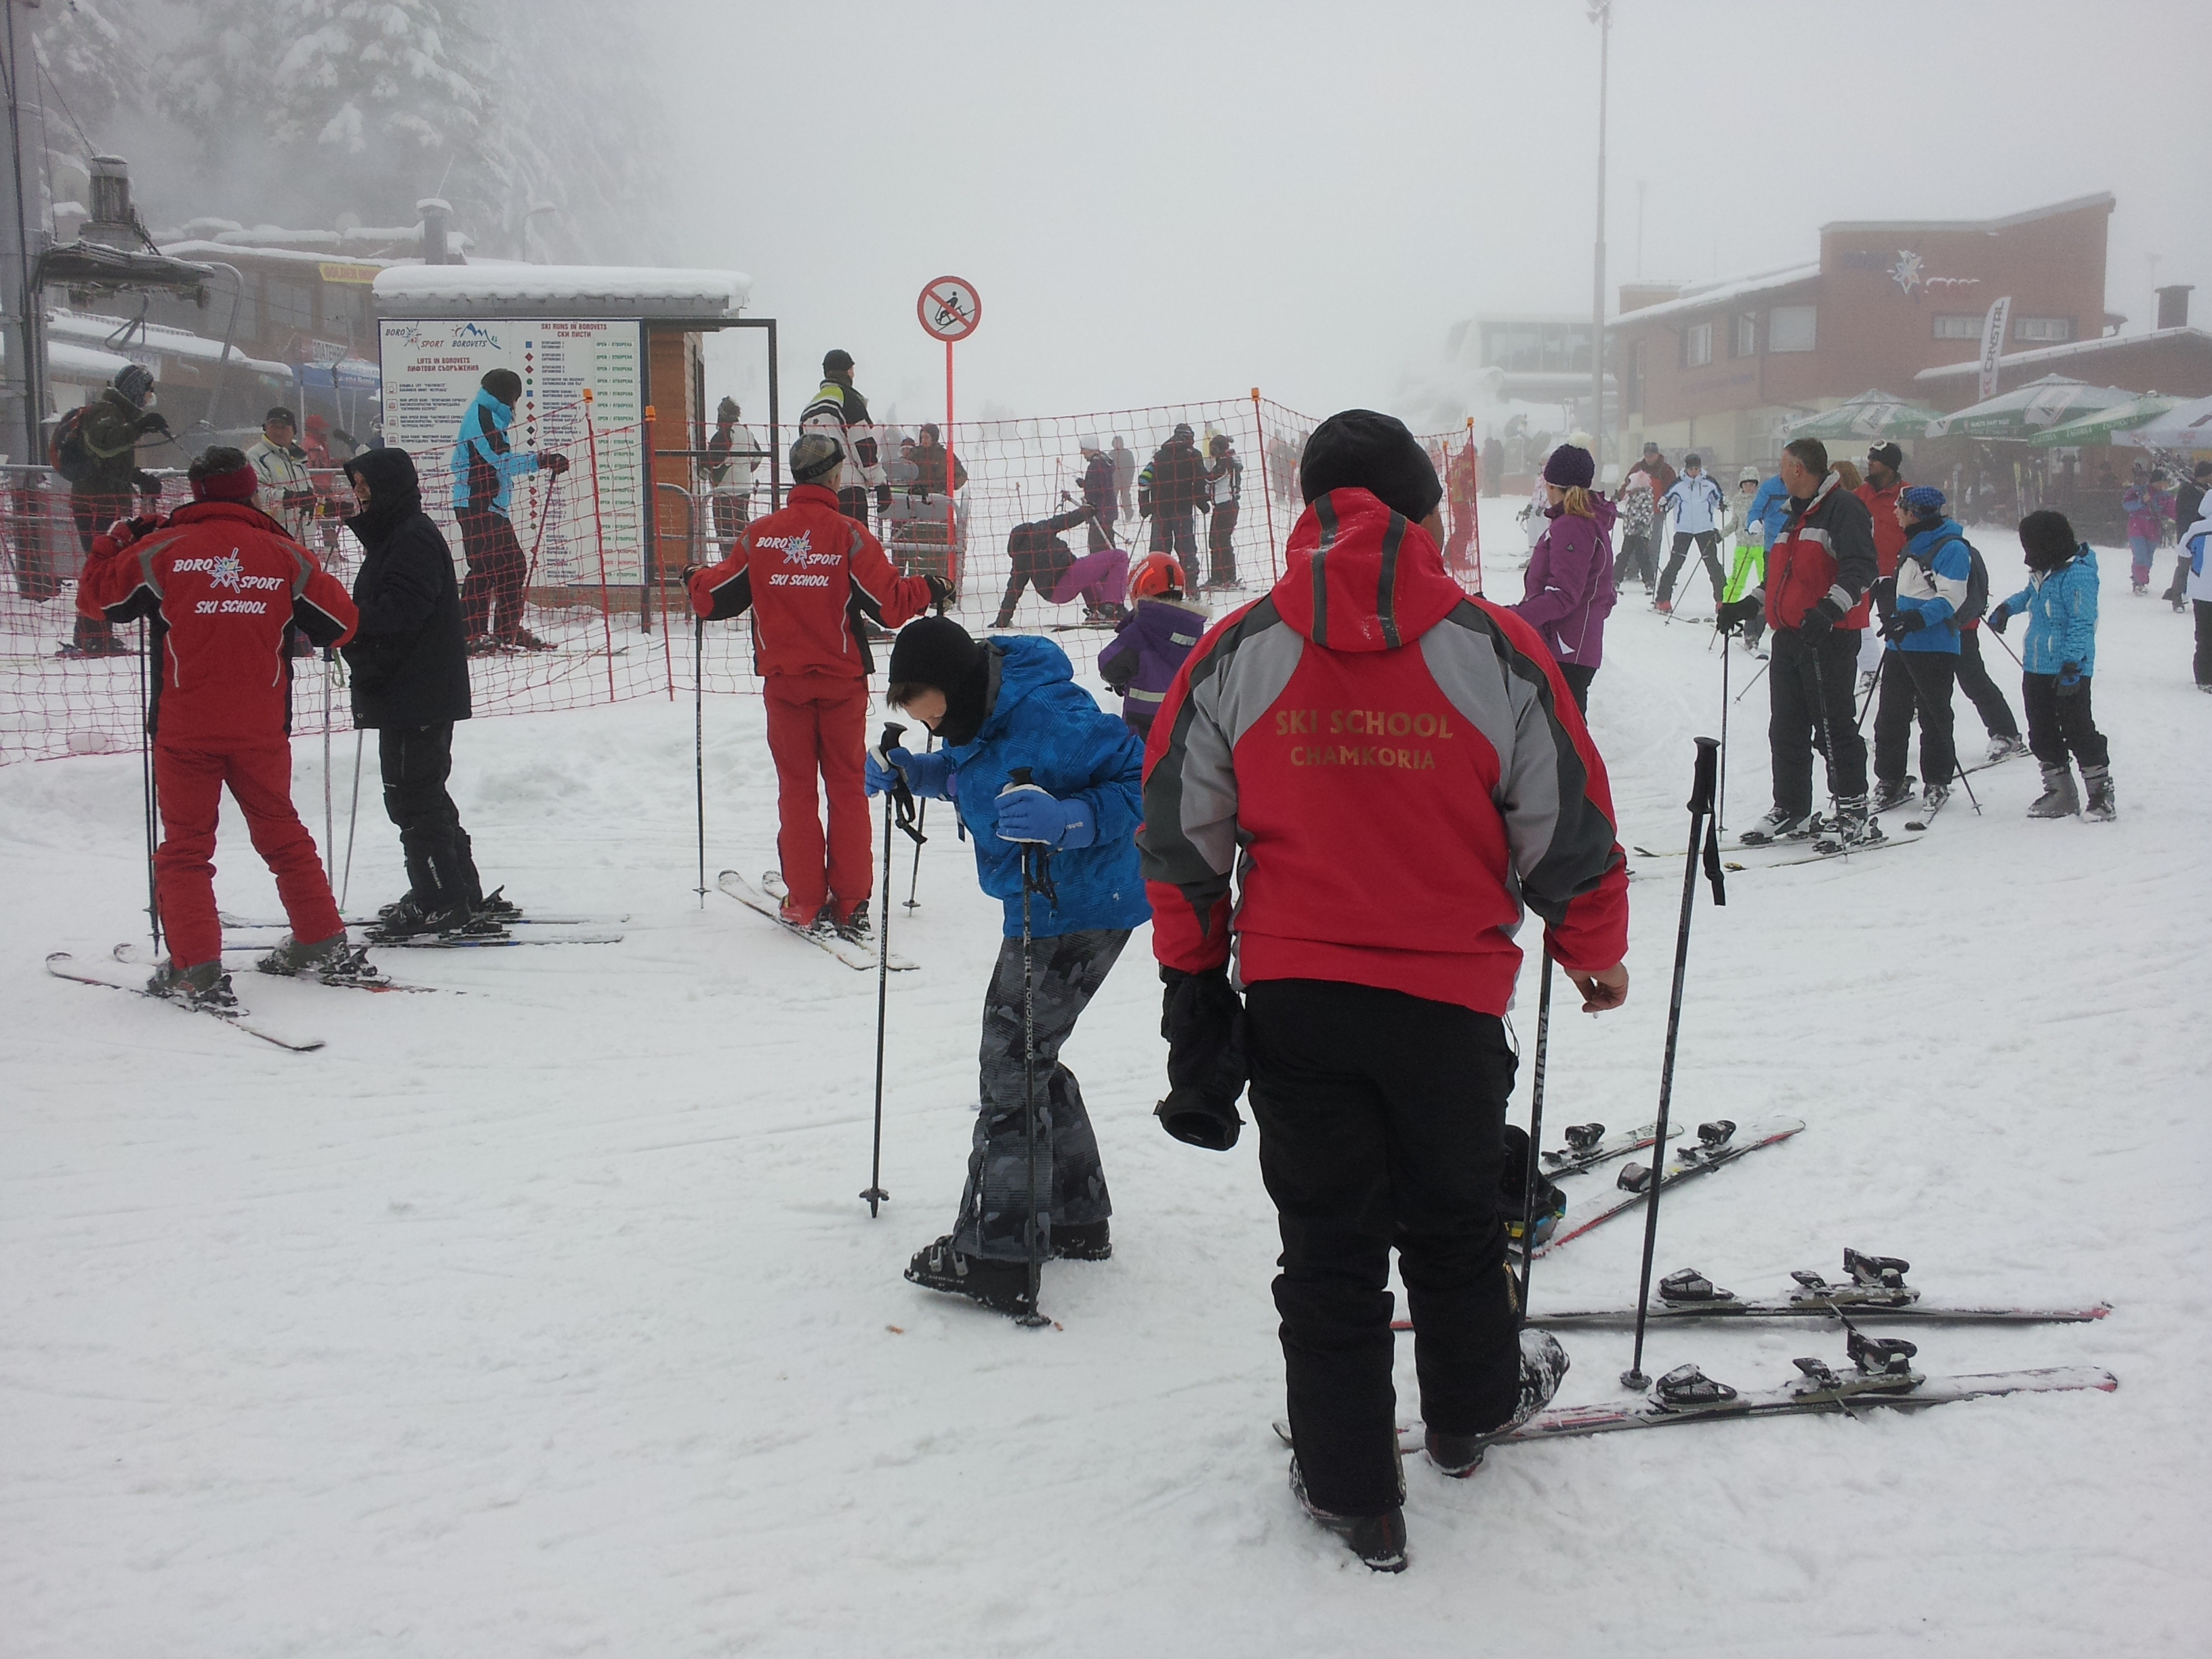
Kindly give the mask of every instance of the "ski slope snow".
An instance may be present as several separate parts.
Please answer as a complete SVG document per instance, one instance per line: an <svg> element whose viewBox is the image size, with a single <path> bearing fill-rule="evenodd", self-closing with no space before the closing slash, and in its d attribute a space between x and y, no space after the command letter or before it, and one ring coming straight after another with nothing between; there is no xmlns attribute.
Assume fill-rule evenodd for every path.
<svg viewBox="0 0 2212 1659"><path fill-rule="evenodd" d="M2119 822L2027 823L2032 762L1982 773L1923 843L1870 859L1741 874L1696 913L1675 1104L1684 1117L1801 1115L1805 1133L1685 1190L1664 1208L1658 1261L1759 1292L1853 1246L1911 1258L1914 1282L1948 1301L2113 1302L2094 1326L1915 1331L1927 1371L2101 1364L2120 1390L1501 1449L1465 1484L1408 1464L1411 1571L1377 1578L1300 1516L1285 1486L1271 1279L1276 1243L1249 1137L1224 1157L1170 1142L1149 1115L1163 1085L1156 978L1139 937L1072 1042L1116 1201L1115 1260L1048 1268L1042 1331L910 1287L899 1271L951 1218L971 1124L977 1022L998 918L940 811L893 944L921 964L891 983L882 1218L866 1212L876 986L696 884L689 700L471 722L458 737L456 787L488 877L540 910L628 915L619 945L393 956L392 971L452 994L376 998L240 975L248 1006L328 1040L311 1056L44 975L47 951L95 955L143 930L137 759L92 757L0 769L0 1047L9 1101L0 1144L0 1651L13 1659L381 1655L1295 1655L1338 1653L2174 1655L2203 1651L2212 1479L2202 1426L2208 1352L2205 979L2212 703L2189 686L2185 619L2127 593L2124 561L2106 556L2096 708L2112 743ZM1695 733L1719 728L1721 659L1704 629L1651 616L1636 595L1614 616L1592 700L1628 843L1680 845ZM1553 1022L1547 1121L1645 1122L1655 1109L1681 865L1638 860L1628 1006ZM773 865L773 781L754 699L708 707L708 872ZM1646 1370L1691 1361L1741 1387L1773 1386L1801 1352L1842 1361L1840 1333L1688 1328L1653 1332ZM1620 1224L1538 1263L1536 1306L1619 1304L1633 1296L1640 1230ZM1740 829L1765 807L1765 687L1730 709L1728 821ZM356 912L398 891L398 854L370 784L351 884ZM1616 1398L1627 1334L1573 1333L1563 1401ZM217 884L228 909L273 915L269 879L227 816ZM296 793L319 804L320 743L301 743Z"/></svg>

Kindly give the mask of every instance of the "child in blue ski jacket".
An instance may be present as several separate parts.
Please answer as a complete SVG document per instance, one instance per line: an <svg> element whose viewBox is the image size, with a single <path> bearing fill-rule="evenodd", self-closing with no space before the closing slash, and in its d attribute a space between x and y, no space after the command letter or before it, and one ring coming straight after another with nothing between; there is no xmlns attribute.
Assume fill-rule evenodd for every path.
<svg viewBox="0 0 2212 1659"><path fill-rule="evenodd" d="M1911 795L1905 769L1909 734L1916 713L1920 722L1922 773L1929 811L1942 805L1957 769L1952 701L1961 647L1958 617L1968 604L1973 558L1962 529L1945 515L1946 495L1933 486L1913 486L1900 492L1892 510L1907 537L1894 578L1894 607L1880 630L1888 644L1881 665L1875 724L1875 811L1901 806Z"/></svg>
<svg viewBox="0 0 2212 1659"><path fill-rule="evenodd" d="M2030 747L2042 767L2045 793L2029 809L2030 817L2055 818L2082 813L2092 820L2110 821L2117 815L2106 738L2094 726L2091 702L2099 589L2095 555L2076 535L2067 519L2054 509L2033 512L2020 522L2019 535L2031 574L2028 586L1990 611L1989 624L2001 635L2012 614L2027 613L2030 623L2023 649L2023 696L2027 705ZM2087 793L2086 805L2076 795L2069 761L2078 764Z"/></svg>
<svg viewBox="0 0 2212 1659"><path fill-rule="evenodd" d="M1110 1255L1109 1193L1076 1076L1058 1059L1061 1048L1136 927L1152 915L1133 836L1141 819L1142 743L1074 681L1068 657L1051 641L1017 635L977 641L951 619L935 616L911 623L898 633L890 658L886 699L936 732L945 745L933 755L898 748L867 757L867 787L872 795L903 783L917 794L952 800L963 832L974 842L980 884L1005 905L1003 939L985 1001L981 1049L980 1110L955 1229L913 1256L908 1280L1017 1316L1034 1310L1027 1267L1033 1230L1039 1257L1099 1261ZM1024 850L1041 851L1044 884L1024 901ZM1034 1032L1034 1120L1024 1065L1025 1027ZM1037 1185L1032 1206L1030 1181L1032 1121Z"/></svg>

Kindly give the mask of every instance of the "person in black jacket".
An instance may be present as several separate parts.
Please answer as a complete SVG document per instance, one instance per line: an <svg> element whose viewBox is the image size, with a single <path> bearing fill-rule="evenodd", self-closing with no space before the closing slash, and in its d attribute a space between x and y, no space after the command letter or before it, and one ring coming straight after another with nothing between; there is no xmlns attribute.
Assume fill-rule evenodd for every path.
<svg viewBox="0 0 2212 1659"><path fill-rule="evenodd" d="M2191 557L2185 544L2185 538L2201 516L2209 486L2212 486L2212 460L2197 462L2191 477L2181 481L2177 488L2174 519L2178 555L2172 582L2161 597L2171 604L2174 612L2183 612L2187 604L2186 592L2190 574Z"/></svg>
<svg viewBox="0 0 2212 1659"><path fill-rule="evenodd" d="M360 510L346 522L365 552L352 595L362 617L355 640L342 648L352 672L353 716L357 727L377 730L386 811L398 830L410 890L381 915L370 942L468 930L488 931L478 917L487 908L470 841L448 790L454 723L471 716L471 686L460 598L449 547L437 526L422 510L415 463L405 450L379 447L344 464Z"/></svg>
<svg viewBox="0 0 2212 1659"><path fill-rule="evenodd" d="M1172 552L1184 568L1187 591L1196 591L1200 580L1194 514L1207 496L1206 462L1197 448L1191 427L1179 423L1139 477L1139 510L1152 517L1150 551Z"/></svg>

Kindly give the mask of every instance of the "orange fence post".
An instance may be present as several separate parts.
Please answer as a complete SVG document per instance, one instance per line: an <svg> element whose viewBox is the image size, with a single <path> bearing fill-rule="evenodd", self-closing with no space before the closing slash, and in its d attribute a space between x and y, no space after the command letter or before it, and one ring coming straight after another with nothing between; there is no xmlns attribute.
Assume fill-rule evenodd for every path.
<svg viewBox="0 0 2212 1659"><path fill-rule="evenodd" d="M610 704L617 701L615 684L602 504L592 389L585 388L586 434L592 474L596 547L600 582L604 640L607 653L607 678ZM654 504L647 503L649 511Z"/></svg>

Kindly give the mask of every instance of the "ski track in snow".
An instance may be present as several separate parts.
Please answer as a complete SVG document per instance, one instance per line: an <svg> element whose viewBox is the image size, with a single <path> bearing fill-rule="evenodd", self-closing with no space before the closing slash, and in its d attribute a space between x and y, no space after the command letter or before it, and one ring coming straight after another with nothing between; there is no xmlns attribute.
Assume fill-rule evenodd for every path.
<svg viewBox="0 0 2212 1659"><path fill-rule="evenodd" d="M2116 825L2026 823L2032 761L1981 773L1923 845L1863 862L1744 872L1696 915L1674 1109L1683 1119L1799 1115L1808 1132L1671 1197L1657 1260L1761 1294L1856 1246L1907 1256L1938 1298L2117 1304L2094 1326L1912 1332L1930 1372L2087 1362L2117 1372L2121 1390L1504 1449L1463 1485L1408 1462L1412 1571L1378 1578L1298 1515L1284 1484L1272 1220L1249 1135L1225 1158L1170 1143L1149 1115L1164 1085L1156 978L1140 933L1071 1043L1116 1200L1115 1261L1048 1268L1041 1332L917 1291L899 1271L951 1218L971 1128L977 1020L998 921L940 805L908 913L909 843L896 844L892 943L922 968L892 980L882 1219L866 1211L876 988L717 895L695 896L690 710L684 702L471 722L459 734L455 787L486 872L530 907L631 915L617 946L388 955L392 972L469 996L372 998L240 975L246 1006L329 1046L308 1057L46 977L40 958L143 935L137 758L77 759L0 770L9 1112L0 1174L1 1653L32 1656L956 1654L1309 1654L1389 1643L1407 1652L2050 1655L2201 1652L2212 1478L2197 1422L2208 1354L2203 997L2209 702L2188 686L2186 619L2127 593L2125 560L2107 553L2097 693L2124 815ZM1593 701L1627 843L1680 845L1694 732L1717 732L1720 659L1703 627L1664 627L1636 594L1613 616ZM1628 1008L1554 1021L1547 1121L1630 1126L1653 1115L1681 871L1639 860ZM708 872L774 865L772 775L752 699L709 705ZM1801 1352L1842 1361L1839 1332L1679 1328L1654 1332L1644 1364L1771 1387ZM1628 1302L1642 1230L1628 1217L1538 1263L1536 1306ZM1765 806L1765 686L1730 708L1728 820L1740 830ZM356 908L398 890L398 851L370 784L354 860ZM274 915L272 886L227 808L217 885L227 908ZM1629 1336L1580 1333L1563 1402L1614 1398ZM321 744L300 742L295 792L320 836ZM1410 1343L1400 1344L1401 1415L1415 1414ZM1597 1202L1610 1172L1568 1182L1571 1205ZM1490 501L1492 553L1519 540ZM1988 536L2001 590L2019 566Z"/></svg>

